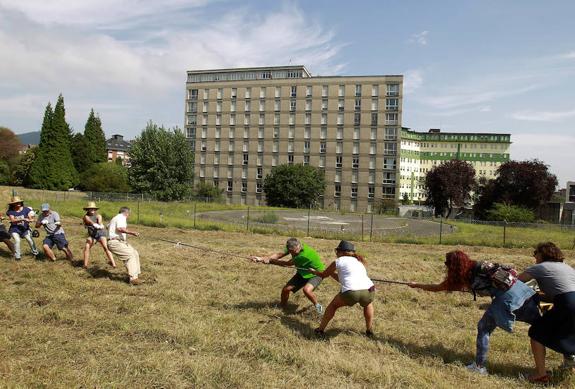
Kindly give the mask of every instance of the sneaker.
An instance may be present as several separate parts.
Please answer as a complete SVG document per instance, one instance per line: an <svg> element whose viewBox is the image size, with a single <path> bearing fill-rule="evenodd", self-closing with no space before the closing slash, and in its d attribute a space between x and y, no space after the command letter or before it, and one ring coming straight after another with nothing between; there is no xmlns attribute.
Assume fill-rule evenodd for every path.
<svg viewBox="0 0 575 389"><path fill-rule="evenodd" d="M315 306L316 310L319 315L323 315L323 306L319 303L318 302Z"/></svg>
<svg viewBox="0 0 575 389"><path fill-rule="evenodd" d="M142 281L138 278L134 278L136 279L132 279L128 282L132 285L141 285L142 283Z"/></svg>
<svg viewBox="0 0 575 389"><path fill-rule="evenodd" d="M474 362L466 366L467 370L472 372L477 373L481 375L487 375L488 373L486 368L484 367L480 367Z"/></svg>

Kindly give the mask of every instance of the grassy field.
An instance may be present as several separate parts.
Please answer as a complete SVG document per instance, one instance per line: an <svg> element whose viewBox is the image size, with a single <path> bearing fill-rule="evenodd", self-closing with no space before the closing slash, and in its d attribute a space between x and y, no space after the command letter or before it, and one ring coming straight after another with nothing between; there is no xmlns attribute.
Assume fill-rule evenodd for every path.
<svg viewBox="0 0 575 389"><path fill-rule="evenodd" d="M141 254L144 285L134 288L125 283L125 268L112 269L107 266L101 249L92 249L92 267L87 271L69 264L60 252L57 263L36 262L27 254L20 263L10 260L3 246L0 251L0 387L370 387L456 388L530 387L519 375L529 373L532 365L526 324L518 323L514 334L497 329L493 336L488 368L492 375L481 376L467 372L463 366L473 360L475 346L475 326L489 300L484 298L474 302L471 295L462 293L434 294L395 285L379 285L376 302L375 339L363 337L363 319L359 307L341 309L327 328L327 340L319 340L312 334L320 319L302 294L292 295L290 308L285 312L277 307L280 288L291 277L293 270L251 263L230 255L180 247L161 242L157 238L170 239L241 256L279 250L286 237L217 231L206 231L143 227L138 227L142 237L131 241ZM447 246L371 243L359 243L358 247L369 262L368 271L372 277L427 282L439 281L443 276L443 254L455 247ZM461 247L475 259L491 259L513 263L521 269L531 263L530 249L503 249L479 247ZM84 233L76 219L65 218L65 226L73 253L80 258ZM575 386L575 379L556 369L562 358L549 351L548 366L554 370L554 384L566 388ZM304 240L318 250L327 263L331 258L336 241L310 238ZM327 304L338 290L338 285L328 278L317 291L320 302ZM574 251L566 251L569 262L573 264Z"/></svg>

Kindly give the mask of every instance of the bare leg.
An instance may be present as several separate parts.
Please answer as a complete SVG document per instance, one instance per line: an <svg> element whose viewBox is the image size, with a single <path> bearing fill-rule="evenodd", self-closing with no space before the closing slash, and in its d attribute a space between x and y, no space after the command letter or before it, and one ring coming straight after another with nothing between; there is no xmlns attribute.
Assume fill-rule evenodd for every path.
<svg viewBox="0 0 575 389"><path fill-rule="evenodd" d="M321 321L320 325L318 329L323 332L327 325L334 316L336 310L343 306L346 306L346 304L341 297L340 294L337 294L330 303L326 309Z"/></svg>
<svg viewBox="0 0 575 389"><path fill-rule="evenodd" d="M7 240L3 240L3 241L9 249L13 256L15 255L15 249L14 245L11 241L10 239L5 239Z"/></svg>
<svg viewBox="0 0 575 389"><path fill-rule="evenodd" d="M93 240L90 238L89 237L86 241L83 254L83 258L84 262L83 267L88 269L90 257L90 250L93 244Z"/></svg>
<svg viewBox="0 0 575 389"><path fill-rule="evenodd" d="M280 305L285 308L287 305L287 301L288 303L289 296L293 289L293 286L291 285L287 285L283 287L281 293Z"/></svg>
<svg viewBox="0 0 575 389"><path fill-rule="evenodd" d="M56 261L56 258L54 252L53 252L48 245L44 244L43 246L44 252L48 258L52 261Z"/></svg>
<svg viewBox="0 0 575 389"><path fill-rule="evenodd" d="M108 248L107 245L107 241L105 237L102 237L99 241L105 252L105 254L108 259L108 264L115 268L116 266L113 256L111 252Z"/></svg>
<svg viewBox="0 0 575 389"><path fill-rule="evenodd" d="M366 325L366 332L371 332L372 330L373 321L374 311L373 303L369 304L363 308L365 321Z"/></svg>
<svg viewBox="0 0 575 389"><path fill-rule="evenodd" d="M66 246L63 251L65 252L67 259L72 263L74 258L72 253L68 246Z"/></svg>
<svg viewBox="0 0 575 389"><path fill-rule="evenodd" d="M317 304L317 299L314 293L313 294L314 286L308 283L308 284L305 285L302 290L306 297L311 301L314 306Z"/></svg>
<svg viewBox="0 0 575 389"><path fill-rule="evenodd" d="M531 347L534 359L535 365L535 374L534 378L541 377L547 374L545 366L546 349L544 345L533 339L531 339Z"/></svg>

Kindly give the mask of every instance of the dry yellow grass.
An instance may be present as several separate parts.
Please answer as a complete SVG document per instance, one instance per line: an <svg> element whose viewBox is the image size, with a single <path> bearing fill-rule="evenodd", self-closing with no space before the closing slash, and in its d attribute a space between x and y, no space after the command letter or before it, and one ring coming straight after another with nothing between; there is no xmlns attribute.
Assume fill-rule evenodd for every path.
<svg viewBox="0 0 575 389"><path fill-rule="evenodd" d="M327 329L327 341L317 340L312 332L320 320L301 292L290 299L293 304L287 313L276 307L282 285L291 277L293 270L256 264L230 256L179 247L155 240L159 237L242 255L279 250L286 237L223 232L141 228L142 237L130 240L141 252L144 285L132 288L124 282L125 270L107 268L102 249L92 248L92 268L88 272L65 261L62 252L57 263L35 262L26 254L20 263L10 261L3 246L0 258L0 387L367 387L460 388L525 387L529 385L517 376L529 372L532 364L526 325L519 322L514 334L497 329L493 335L488 367L492 375L486 377L468 373L463 366L473 360L475 346L475 327L487 299L474 302L470 294L432 294L396 285L380 285L376 301L375 340L363 337L364 323L358 307L340 309ZM453 248L448 246L359 243L358 247L367 258L371 277L430 282L442 280L443 254ZM531 263L530 250L463 247L475 259L495 259L524 267ZM65 227L75 255L80 258L84 235L77 219L65 219ZM336 240L303 239L321 253L326 261L331 260ZM338 284L327 278L317 292L320 302L327 304L338 290ZM575 379L561 376L554 381L558 386L573 387ZM549 367L556 368L562 359L555 352L549 352ZM571 260L574 252L565 252ZM23 242L24 254L29 251Z"/></svg>

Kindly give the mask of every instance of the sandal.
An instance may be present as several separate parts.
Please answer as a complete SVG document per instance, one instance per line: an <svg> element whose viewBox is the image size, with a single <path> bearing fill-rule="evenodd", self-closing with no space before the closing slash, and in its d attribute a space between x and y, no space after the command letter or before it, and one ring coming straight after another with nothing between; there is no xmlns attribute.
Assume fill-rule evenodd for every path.
<svg viewBox="0 0 575 389"><path fill-rule="evenodd" d="M551 377L547 374L537 377L533 376L528 376L527 378L528 382L533 383L539 383L546 384L550 383Z"/></svg>

